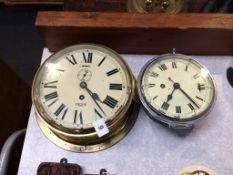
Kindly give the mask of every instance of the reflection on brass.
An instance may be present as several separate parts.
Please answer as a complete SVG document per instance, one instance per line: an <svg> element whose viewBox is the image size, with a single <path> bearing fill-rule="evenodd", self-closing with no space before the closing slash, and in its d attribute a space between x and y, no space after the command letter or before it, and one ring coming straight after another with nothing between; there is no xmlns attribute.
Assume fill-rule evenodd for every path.
<svg viewBox="0 0 233 175"><path fill-rule="evenodd" d="M183 175L211 175L205 171L201 170L197 170L193 172L187 172L180 174Z"/></svg>
<svg viewBox="0 0 233 175"><path fill-rule="evenodd" d="M128 10L128 11L132 12L149 13L161 12L164 13L177 13L183 10L183 9L185 5L185 0L128 0L127 4Z"/></svg>

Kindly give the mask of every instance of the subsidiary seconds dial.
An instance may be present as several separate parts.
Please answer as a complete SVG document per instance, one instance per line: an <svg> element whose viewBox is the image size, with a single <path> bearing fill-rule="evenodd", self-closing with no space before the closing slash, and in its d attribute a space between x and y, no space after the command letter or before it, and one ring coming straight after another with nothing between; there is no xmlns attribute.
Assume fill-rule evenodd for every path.
<svg viewBox="0 0 233 175"><path fill-rule="evenodd" d="M132 100L134 97L134 78L126 64L119 55L110 49L102 46L88 44L86 45L79 45L67 48L51 56L41 67L38 72L34 81L33 98L37 114L42 121L48 124L50 128L56 132L74 133L75 135L71 138L79 136L83 138L74 140L78 142L87 139L87 144L96 140L88 140L90 133L96 135L93 127L93 123L101 119L105 122L111 134L111 130L115 130L116 125L121 125L128 120L125 115L131 104Z"/></svg>
<svg viewBox="0 0 233 175"><path fill-rule="evenodd" d="M212 77L207 69L201 65L196 61L190 57L184 55L178 54L166 54L154 59L146 65L140 75L138 84L139 92L142 101L145 108L150 114L153 118L158 120L167 124L171 127L170 125L178 125L181 121L185 126L191 124L197 119L204 115L209 109L214 101L215 93L215 88ZM154 116L157 114L157 117Z"/></svg>

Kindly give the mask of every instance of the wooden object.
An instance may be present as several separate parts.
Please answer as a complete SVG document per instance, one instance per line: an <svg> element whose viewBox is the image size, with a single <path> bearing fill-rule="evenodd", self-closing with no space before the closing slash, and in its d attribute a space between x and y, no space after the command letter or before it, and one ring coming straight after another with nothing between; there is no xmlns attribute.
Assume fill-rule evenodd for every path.
<svg viewBox="0 0 233 175"><path fill-rule="evenodd" d="M26 128L30 110L31 106L30 87L22 80L18 77L16 73L11 70L8 65L1 61L1 58L0 61L0 81L1 79L0 88L0 126L1 130L0 135L0 148L1 148L6 140L13 132L23 128Z"/></svg>
<svg viewBox="0 0 233 175"><path fill-rule="evenodd" d="M36 21L37 28L50 51L56 51L67 46L80 43L94 43L103 44L121 53L138 54L158 54L170 52L175 47L178 52L189 54L214 55L224 55L233 54L233 15L229 14L156 14L122 13L89 13L67 12L39 12Z"/></svg>
<svg viewBox="0 0 233 175"><path fill-rule="evenodd" d="M66 11L70 11L89 12L102 12L106 11L113 12L126 12L127 10L127 1L129 0L65 0L64 3L64 10ZM207 1L208 0L189 0L185 6L184 11L193 12L199 12L200 10Z"/></svg>
<svg viewBox="0 0 233 175"><path fill-rule="evenodd" d="M71 11L90 12L103 11L116 12L120 12L127 11L127 0L65 0L64 5L64 10Z"/></svg>
<svg viewBox="0 0 233 175"><path fill-rule="evenodd" d="M7 5L35 5L50 4L56 5L64 4L64 0L3 0L3 2Z"/></svg>

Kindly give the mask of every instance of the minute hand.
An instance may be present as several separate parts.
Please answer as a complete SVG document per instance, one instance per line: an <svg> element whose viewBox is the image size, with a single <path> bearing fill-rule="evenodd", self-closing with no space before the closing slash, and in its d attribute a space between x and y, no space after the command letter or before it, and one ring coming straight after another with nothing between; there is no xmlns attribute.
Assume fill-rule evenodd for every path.
<svg viewBox="0 0 233 175"><path fill-rule="evenodd" d="M98 103L97 100L101 102L102 104L102 102L99 98L98 94L94 93L92 93L92 92L87 86L86 82L81 82L80 85L80 87L86 90L93 100L98 107L103 113L105 115L106 115L104 111Z"/></svg>
<svg viewBox="0 0 233 175"><path fill-rule="evenodd" d="M179 86L179 90L192 102L198 109L200 108L197 104L185 91L180 87Z"/></svg>

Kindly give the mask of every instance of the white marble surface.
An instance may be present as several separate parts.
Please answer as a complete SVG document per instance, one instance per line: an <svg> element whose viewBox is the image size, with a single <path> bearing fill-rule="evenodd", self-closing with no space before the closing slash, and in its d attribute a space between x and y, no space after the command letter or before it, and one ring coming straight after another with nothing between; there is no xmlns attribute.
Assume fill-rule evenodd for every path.
<svg viewBox="0 0 233 175"><path fill-rule="evenodd" d="M217 88L217 98L214 106L208 117L197 123L193 131L187 136L183 138L174 134L167 129L154 122L148 118L142 109L141 110L135 125L126 137L116 145L106 150L94 153L75 153L63 150L55 145L46 138L39 128L36 122L33 108L31 112L25 141L18 173L20 175L32 175L36 174L37 167L42 162L56 162L65 156L69 162L80 164L83 168L85 173L98 173L101 168L106 168L109 172L121 175L174 175L182 168L189 165L203 165L209 167L215 171L220 175L233 175L233 90L227 82L225 74L226 69L233 61L233 57L229 56L196 56L196 58L210 70L215 80ZM136 78L143 64L154 56L132 55L122 55L129 64ZM42 61L51 54L45 48Z"/></svg>

